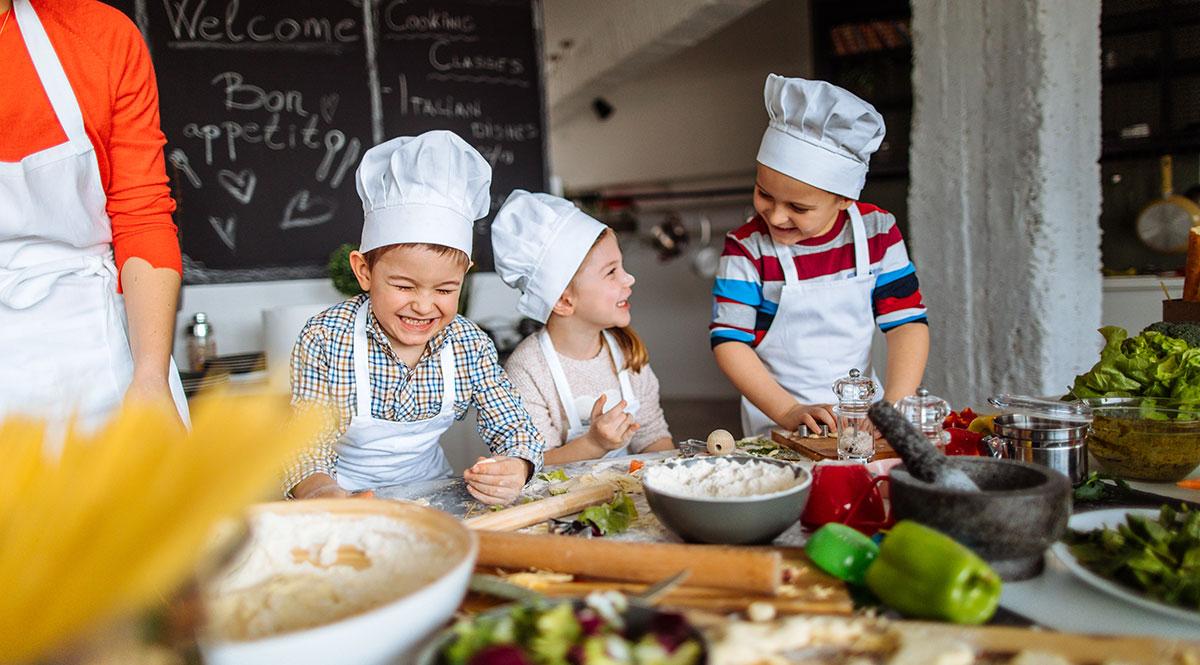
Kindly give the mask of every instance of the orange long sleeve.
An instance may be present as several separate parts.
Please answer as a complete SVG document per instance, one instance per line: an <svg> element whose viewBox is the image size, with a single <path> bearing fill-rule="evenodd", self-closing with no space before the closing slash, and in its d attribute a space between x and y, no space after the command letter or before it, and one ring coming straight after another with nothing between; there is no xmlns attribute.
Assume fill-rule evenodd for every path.
<svg viewBox="0 0 1200 665"><path fill-rule="evenodd" d="M154 266L182 271L177 229L170 214L176 209L168 184L163 153L165 138L160 128L157 85L148 50L135 25L118 10L95 0L31 0L63 67L82 108L86 131L95 149L112 225L114 255L119 269L129 257L141 257ZM0 161L16 161L67 140L31 62L16 16L10 16L0 38L0 130Z"/></svg>

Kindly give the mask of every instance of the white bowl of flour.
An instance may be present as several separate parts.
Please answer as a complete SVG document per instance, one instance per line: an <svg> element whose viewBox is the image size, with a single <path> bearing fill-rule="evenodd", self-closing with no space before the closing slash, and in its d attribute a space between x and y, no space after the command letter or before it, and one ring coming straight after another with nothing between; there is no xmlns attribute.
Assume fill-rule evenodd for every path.
<svg viewBox="0 0 1200 665"><path fill-rule="evenodd" d="M746 456L701 457L674 459L650 466L644 472L643 485L649 505L661 522L686 541L733 544L767 543L798 521L808 497L812 476L805 468L780 460Z"/></svg>
<svg viewBox="0 0 1200 665"><path fill-rule="evenodd" d="M200 644L205 662L211 665L350 663L372 665L390 663L449 619L462 600L478 552L477 538L456 520L436 510L396 501L366 500L321 500L268 504L256 507L250 513L251 541L233 562L204 588L209 625Z"/></svg>

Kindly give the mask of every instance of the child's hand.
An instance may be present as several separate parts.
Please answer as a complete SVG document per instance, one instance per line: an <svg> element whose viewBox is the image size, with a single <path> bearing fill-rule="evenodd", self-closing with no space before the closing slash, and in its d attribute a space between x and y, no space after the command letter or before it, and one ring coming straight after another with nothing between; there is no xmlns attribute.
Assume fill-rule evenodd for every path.
<svg viewBox="0 0 1200 665"><path fill-rule="evenodd" d="M625 413L626 401L622 400L613 408L605 414L604 407L606 396L602 394L594 403L591 414L591 424L587 435L592 442L605 452L618 449L625 445L640 426L635 422L630 414Z"/></svg>
<svg viewBox="0 0 1200 665"><path fill-rule="evenodd" d="M795 404L787 413L780 424L791 432L798 429L800 425L807 425L809 432L820 432L820 423L824 423L828 426L831 433L837 431L837 422L831 410L830 405L821 404L813 405Z"/></svg>
<svg viewBox="0 0 1200 665"><path fill-rule="evenodd" d="M345 498L350 496L350 492L340 487L332 477L324 473L316 473L306 478L295 486L290 493L296 499L335 498Z"/></svg>
<svg viewBox="0 0 1200 665"><path fill-rule="evenodd" d="M475 464L464 472L468 492L479 501L486 504L509 504L517 498L527 479L528 466L524 459L513 457L500 456L489 458L479 458Z"/></svg>

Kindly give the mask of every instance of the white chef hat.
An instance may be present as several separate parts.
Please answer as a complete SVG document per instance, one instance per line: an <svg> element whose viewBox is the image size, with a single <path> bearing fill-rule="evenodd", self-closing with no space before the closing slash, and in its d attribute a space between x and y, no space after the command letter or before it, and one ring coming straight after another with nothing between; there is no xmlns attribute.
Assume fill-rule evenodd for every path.
<svg viewBox="0 0 1200 665"><path fill-rule="evenodd" d="M365 153L356 173L356 186L364 208L364 224L359 251L366 252L387 245L402 243L427 243L453 247L471 256L474 222L488 215L490 204L491 167L476 150L452 132L437 129L414 137L398 137L375 146Z"/></svg>
<svg viewBox="0 0 1200 665"><path fill-rule="evenodd" d="M495 269L505 283L522 292L517 308L522 314L543 323L547 321L554 305L559 299L599 236L607 227L578 209L572 202L548 194L514 190L498 212L491 227Z"/></svg>
<svg viewBox="0 0 1200 665"><path fill-rule="evenodd" d="M874 107L848 91L827 82L783 77L770 73L765 84L764 97L769 120L757 157L759 163L810 185L852 199L858 198L865 183L870 155L878 149L885 135L884 120Z"/></svg>

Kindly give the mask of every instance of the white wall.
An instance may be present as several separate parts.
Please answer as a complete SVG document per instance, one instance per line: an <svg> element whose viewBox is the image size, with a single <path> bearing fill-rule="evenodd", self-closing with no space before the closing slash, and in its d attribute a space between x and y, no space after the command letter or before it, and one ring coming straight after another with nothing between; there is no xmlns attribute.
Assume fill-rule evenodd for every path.
<svg viewBox="0 0 1200 665"><path fill-rule="evenodd" d="M614 114L602 122L591 111L562 119L551 117L550 149L553 173L562 178L568 192L624 183L661 183L732 174L750 177L766 120L762 92L767 73L803 76L811 72L808 0L771 0L742 17L702 43L646 68L643 75L609 90L597 91L614 106Z"/></svg>

